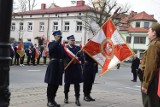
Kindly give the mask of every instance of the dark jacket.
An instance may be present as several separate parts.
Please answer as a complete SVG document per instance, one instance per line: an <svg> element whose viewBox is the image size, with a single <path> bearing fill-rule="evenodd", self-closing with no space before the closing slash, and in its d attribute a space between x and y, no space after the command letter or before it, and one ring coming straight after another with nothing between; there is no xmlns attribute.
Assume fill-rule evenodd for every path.
<svg viewBox="0 0 160 107"><path fill-rule="evenodd" d="M73 61L68 67L65 71L65 77L64 82L67 84L72 84L81 83L83 81L82 76L82 69L81 64L77 63ZM80 49L80 47L79 46L75 46L75 45L72 47L71 47L68 45L66 46L73 54L74 52L75 56ZM72 59L68 56L67 57L67 63L69 63ZM81 58L81 54L76 55L79 56L77 57Z"/></svg>
<svg viewBox="0 0 160 107"><path fill-rule="evenodd" d="M94 83L96 73L98 72L98 65L88 54L84 53L84 58L85 56L84 60L85 59L83 67L83 76L84 82L89 82Z"/></svg>
<svg viewBox="0 0 160 107"><path fill-rule="evenodd" d="M133 58L131 68L132 68L132 72L136 72L137 71L135 70L139 68L140 60L140 59L136 57L137 58Z"/></svg>
<svg viewBox="0 0 160 107"><path fill-rule="evenodd" d="M64 48L61 44L59 39L58 41L56 41L50 42L48 46L49 50L49 55L51 60L47 68L45 76L45 82L49 84L58 85L62 85L62 77L64 70L64 59L66 54L65 53Z"/></svg>

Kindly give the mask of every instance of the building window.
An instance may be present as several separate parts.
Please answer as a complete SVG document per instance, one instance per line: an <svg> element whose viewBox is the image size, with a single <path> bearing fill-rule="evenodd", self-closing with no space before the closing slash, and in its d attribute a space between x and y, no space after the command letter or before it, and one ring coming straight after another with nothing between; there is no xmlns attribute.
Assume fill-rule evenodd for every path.
<svg viewBox="0 0 160 107"><path fill-rule="evenodd" d="M53 31L59 30L58 29L58 22L53 22Z"/></svg>
<svg viewBox="0 0 160 107"><path fill-rule="evenodd" d="M69 25L70 23L69 22L65 22L64 29L64 31L69 31Z"/></svg>
<svg viewBox="0 0 160 107"><path fill-rule="evenodd" d="M28 22L28 31L32 31L32 25L33 27L32 23L33 22Z"/></svg>
<svg viewBox="0 0 160 107"><path fill-rule="evenodd" d="M144 28L149 28L149 22L144 22Z"/></svg>
<svg viewBox="0 0 160 107"><path fill-rule="evenodd" d="M136 22L136 27L140 27L140 22Z"/></svg>
<svg viewBox="0 0 160 107"><path fill-rule="evenodd" d="M139 44L145 44L146 42L146 37L134 37L134 43Z"/></svg>
<svg viewBox="0 0 160 107"><path fill-rule="evenodd" d="M82 22L77 22L76 32L77 31L82 31Z"/></svg>
<svg viewBox="0 0 160 107"><path fill-rule="evenodd" d="M39 31L42 32L44 31L44 22L40 22L39 25Z"/></svg>
<svg viewBox="0 0 160 107"><path fill-rule="evenodd" d="M15 23L12 23L11 26L11 31L15 31Z"/></svg>
<svg viewBox="0 0 160 107"><path fill-rule="evenodd" d="M23 22L20 22L19 26L19 30L22 31L23 31Z"/></svg>
<svg viewBox="0 0 160 107"><path fill-rule="evenodd" d="M131 37L129 36L126 37L126 42L129 43L131 43Z"/></svg>

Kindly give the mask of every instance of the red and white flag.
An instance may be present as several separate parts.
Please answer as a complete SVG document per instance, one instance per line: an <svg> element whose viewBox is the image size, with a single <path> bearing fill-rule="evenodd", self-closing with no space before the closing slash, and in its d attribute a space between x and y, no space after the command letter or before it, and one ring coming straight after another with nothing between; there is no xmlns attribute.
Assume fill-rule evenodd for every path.
<svg viewBox="0 0 160 107"><path fill-rule="evenodd" d="M108 19L95 36L84 46L84 50L101 66L102 66L102 70L100 75L103 75L105 72L114 67L119 63L129 57L133 55L133 53L129 48L126 43L123 39L121 35L119 33L115 26L111 20L112 19Z"/></svg>
<svg viewBox="0 0 160 107"><path fill-rule="evenodd" d="M80 64L82 63L79 61L77 56L66 47L64 45L64 49L69 57L72 59L74 59L74 61Z"/></svg>
<svg viewBox="0 0 160 107"><path fill-rule="evenodd" d="M41 40L45 40L45 35L43 34L42 33Z"/></svg>

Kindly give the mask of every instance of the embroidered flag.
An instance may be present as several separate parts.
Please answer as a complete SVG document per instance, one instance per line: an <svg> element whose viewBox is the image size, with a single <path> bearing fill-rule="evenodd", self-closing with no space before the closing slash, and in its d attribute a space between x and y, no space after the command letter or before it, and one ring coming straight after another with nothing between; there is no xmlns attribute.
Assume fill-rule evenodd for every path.
<svg viewBox="0 0 160 107"><path fill-rule="evenodd" d="M72 59L74 59L74 61L80 64L82 63L79 61L77 56L66 47L64 45L64 49L69 57Z"/></svg>
<svg viewBox="0 0 160 107"><path fill-rule="evenodd" d="M126 43L121 36L115 26L111 20L112 19L108 19L95 36L84 46L84 50L101 66L102 66L102 70L100 75L102 75L107 71L115 66L122 61L123 61L127 58L133 55L133 53L129 48Z"/></svg>
<svg viewBox="0 0 160 107"><path fill-rule="evenodd" d="M17 52L21 58L22 57L23 57L25 53L24 51L24 47L22 39L21 38L17 48Z"/></svg>

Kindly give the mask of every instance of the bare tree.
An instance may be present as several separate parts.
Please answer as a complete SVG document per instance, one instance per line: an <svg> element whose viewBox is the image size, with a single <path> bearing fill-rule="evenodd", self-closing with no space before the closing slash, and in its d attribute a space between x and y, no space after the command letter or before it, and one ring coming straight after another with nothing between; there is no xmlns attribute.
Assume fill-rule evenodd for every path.
<svg viewBox="0 0 160 107"><path fill-rule="evenodd" d="M19 11L22 12L29 10L27 11L29 11L34 9L37 4L36 4L35 0L18 0L17 5L18 3Z"/></svg>
<svg viewBox="0 0 160 107"><path fill-rule="evenodd" d="M112 18L112 19L116 25L119 25L122 18L129 10L128 4L126 4L126 5L122 7L122 6L120 7L116 0L96 0L98 1L94 2L91 1L92 12L90 12L86 13L85 17L79 17L84 23L85 29L89 30L90 31L94 34L97 29L98 28L99 28L106 22L108 18ZM94 25L93 27L93 23L95 23Z"/></svg>
<svg viewBox="0 0 160 107"><path fill-rule="evenodd" d="M28 0L28 7L29 11L34 9L34 8L37 4L36 5L35 0Z"/></svg>
<svg viewBox="0 0 160 107"><path fill-rule="evenodd" d="M19 9L21 9L18 11L22 12L27 11L27 7L26 3L27 5L27 0L18 0L19 5Z"/></svg>

